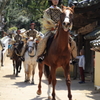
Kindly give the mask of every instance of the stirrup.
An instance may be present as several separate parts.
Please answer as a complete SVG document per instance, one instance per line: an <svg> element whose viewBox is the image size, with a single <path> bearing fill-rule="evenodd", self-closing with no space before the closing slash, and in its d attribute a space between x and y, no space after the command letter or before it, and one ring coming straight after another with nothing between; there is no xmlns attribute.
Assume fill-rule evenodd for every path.
<svg viewBox="0 0 100 100"><path fill-rule="evenodd" d="M41 63L44 59L44 56L40 57L37 59L37 62Z"/></svg>

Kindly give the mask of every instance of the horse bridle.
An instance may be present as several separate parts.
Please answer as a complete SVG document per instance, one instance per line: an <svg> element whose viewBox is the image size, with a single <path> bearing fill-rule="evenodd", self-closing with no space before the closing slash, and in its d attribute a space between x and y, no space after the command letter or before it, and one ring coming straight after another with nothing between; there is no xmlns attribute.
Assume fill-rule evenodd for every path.
<svg viewBox="0 0 100 100"><path fill-rule="evenodd" d="M70 21L70 26L68 30L69 32L72 28L73 24L71 20ZM66 16L64 17L70 19L70 17L68 16Z"/></svg>
<svg viewBox="0 0 100 100"><path fill-rule="evenodd" d="M18 49L16 47L15 49L15 53L17 56L21 56ZM17 52L18 50L18 54Z"/></svg>
<svg viewBox="0 0 100 100"><path fill-rule="evenodd" d="M36 51L34 55L29 55L29 51L28 50L28 54L31 58L32 57L36 56ZM28 48L31 47L33 49L35 48L33 46L27 46Z"/></svg>

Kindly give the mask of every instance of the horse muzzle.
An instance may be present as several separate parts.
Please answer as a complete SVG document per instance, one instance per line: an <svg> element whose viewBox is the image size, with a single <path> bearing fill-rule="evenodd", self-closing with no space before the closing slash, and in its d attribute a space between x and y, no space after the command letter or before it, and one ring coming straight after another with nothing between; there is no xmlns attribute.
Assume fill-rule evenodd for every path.
<svg viewBox="0 0 100 100"><path fill-rule="evenodd" d="M62 24L64 31L68 31L70 28L70 23L67 23L63 22L63 26Z"/></svg>

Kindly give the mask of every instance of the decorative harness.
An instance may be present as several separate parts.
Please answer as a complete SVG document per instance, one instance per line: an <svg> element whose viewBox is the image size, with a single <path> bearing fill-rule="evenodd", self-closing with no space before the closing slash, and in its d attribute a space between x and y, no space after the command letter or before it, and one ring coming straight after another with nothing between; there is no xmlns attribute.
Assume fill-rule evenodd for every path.
<svg viewBox="0 0 100 100"><path fill-rule="evenodd" d="M32 57L36 56L36 51L34 55L29 55L29 51L28 50L28 54L31 58ZM30 47L33 49L35 49L31 46L27 46Z"/></svg>
<svg viewBox="0 0 100 100"><path fill-rule="evenodd" d="M30 55L29 53L29 49L28 51L28 55L31 57L37 56L36 55L36 51L35 49L35 54L34 55ZM34 50L34 47L36 50L35 46L29 46L27 44L28 49L30 47Z"/></svg>

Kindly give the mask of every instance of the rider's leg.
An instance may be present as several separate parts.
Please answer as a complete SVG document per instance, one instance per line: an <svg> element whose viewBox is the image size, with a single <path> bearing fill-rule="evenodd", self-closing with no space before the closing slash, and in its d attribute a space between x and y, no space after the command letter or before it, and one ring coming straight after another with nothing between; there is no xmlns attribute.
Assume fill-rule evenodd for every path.
<svg viewBox="0 0 100 100"><path fill-rule="evenodd" d="M44 52L46 47L47 39L48 38L45 38L38 44L37 49L37 58L38 56L37 62L42 62L44 59Z"/></svg>
<svg viewBox="0 0 100 100"><path fill-rule="evenodd" d="M37 58L38 56L37 62L42 62L44 60L45 54L45 50L47 42L48 39L51 34L51 32L48 32L48 34L46 34L44 38L38 43L37 50Z"/></svg>

